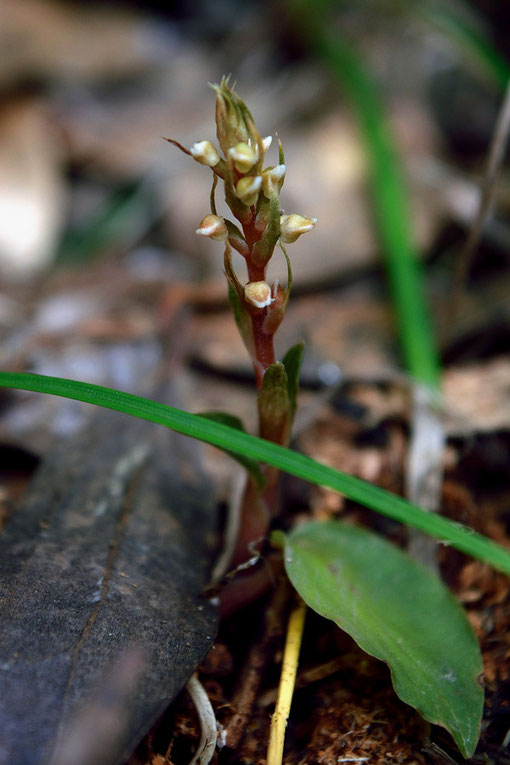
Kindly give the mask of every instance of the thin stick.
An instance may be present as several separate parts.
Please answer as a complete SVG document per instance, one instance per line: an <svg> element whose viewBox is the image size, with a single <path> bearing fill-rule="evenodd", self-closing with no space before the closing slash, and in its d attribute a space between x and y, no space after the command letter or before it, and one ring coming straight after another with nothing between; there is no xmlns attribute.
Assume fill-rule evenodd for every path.
<svg viewBox="0 0 510 765"><path fill-rule="evenodd" d="M458 314L462 291L475 253L480 241L486 219L495 193L496 183L503 162L510 129L510 82L509 80L505 93L496 124L491 142L488 162L481 192L479 208L470 230L464 247L457 261L447 326L451 328Z"/></svg>
<svg viewBox="0 0 510 765"><path fill-rule="evenodd" d="M425 510L435 512L439 509L443 482L443 459L446 437L441 413L430 398L429 391L417 381L412 388L412 407L411 434L407 454L407 462L405 480L407 498ZM414 558L429 568L434 573L439 574L438 545L436 541L416 529L409 528L407 550Z"/></svg>
<svg viewBox="0 0 510 765"><path fill-rule="evenodd" d="M298 605L291 613L289 618L286 643L285 645L280 683L275 711L272 717L267 759L267 765L281 765L283 756L285 732L290 710L296 677L299 655L303 632L306 612L306 604L300 599Z"/></svg>

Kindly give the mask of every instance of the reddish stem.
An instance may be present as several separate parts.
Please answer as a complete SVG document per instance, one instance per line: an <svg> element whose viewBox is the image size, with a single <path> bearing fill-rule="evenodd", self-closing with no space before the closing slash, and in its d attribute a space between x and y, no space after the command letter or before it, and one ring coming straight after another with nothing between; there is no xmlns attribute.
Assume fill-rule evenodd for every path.
<svg viewBox="0 0 510 765"><path fill-rule="evenodd" d="M262 386L263 377L267 367L275 362L275 356L273 336L263 332L263 324L267 311L256 310L250 313L251 317L255 350L255 356L252 360L258 389ZM253 245L260 240L263 232L257 229L255 225L255 210L253 207L250 221L243 225L243 231L249 250L246 260L249 282L265 281L267 265L261 266L252 262Z"/></svg>
<svg viewBox="0 0 510 765"><path fill-rule="evenodd" d="M265 310L251 315L254 342L256 357L253 361L258 390L262 387L262 383L264 374L269 365L275 363L275 354L273 336L265 334L262 328L266 313Z"/></svg>
<svg viewBox="0 0 510 765"><path fill-rule="evenodd" d="M245 490L241 506L240 529L230 565L235 566L245 561L250 555L250 542L267 535L272 517L275 516L278 504L278 483L279 471L265 465L263 469L267 485L261 490L249 477ZM273 334L267 334L263 328L267 313L267 308L263 310L247 306L251 317L255 356L252 360L258 389L261 389L265 372L276 360L274 346ZM266 280L266 266L259 266L253 263L252 254L254 245L260 238L263 233L255 228L255 211L253 207L251 220L243 224L243 233L249 249L246 259L249 282ZM253 590L250 596L255 597L270 585L269 579L258 571L255 575L247 575L242 588L244 598L248 597L245 591ZM222 594L222 607L226 612L235 607L234 589L239 585L230 583Z"/></svg>

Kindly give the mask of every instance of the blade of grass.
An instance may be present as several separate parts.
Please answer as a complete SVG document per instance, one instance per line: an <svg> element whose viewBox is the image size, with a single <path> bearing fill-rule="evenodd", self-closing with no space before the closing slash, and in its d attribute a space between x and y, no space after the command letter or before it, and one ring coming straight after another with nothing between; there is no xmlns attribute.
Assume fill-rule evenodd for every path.
<svg viewBox="0 0 510 765"><path fill-rule="evenodd" d="M440 364L434 335L425 299L423 272L414 243L409 223L410 213L407 201L408 195L402 175L395 141L374 79L358 53L338 34L332 35L323 20L312 27L311 43L317 55L322 59L352 103L360 126L366 155L369 161L374 209L394 305L404 361L411 376L416 381L412 389L413 411L406 476L406 492L412 502L430 511L436 511L440 503L445 435L440 417L434 407L430 405L423 385L438 389ZM409 549L412 555L434 571L438 572L437 549L431 540L414 529L409 530ZM311 27L307 24L308 36Z"/></svg>
<svg viewBox="0 0 510 765"><path fill-rule="evenodd" d="M473 8L469 8L463 3L458 3L457 9L454 4L431 2L424 2L420 0L407 7L407 11L421 15L426 20L459 44L464 51L475 59L485 69L496 84L502 89L506 88L510 75L510 64L496 48L480 21L476 17Z"/></svg>
<svg viewBox="0 0 510 765"><path fill-rule="evenodd" d="M126 247L139 240L153 224L155 218L159 213L155 198L153 182L151 177L128 182L113 192L84 220L65 233L56 257L63 261L76 263L90 260L110 247L115 246Z"/></svg>
<svg viewBox="0 0 510 765"><path fill-rule="evenodd" d="M290 6L297 9L301 23L301 30L315 53L325 64L351 102L356 113L369 163L376 221L384 254L397 317L402 350L406 366L412 377L432 387L437 387L439 379L439 364L437 351L422 288L421 267L411 233L407 194L391 132L388 126L376 85L356 51L337 33L331 33L331 27L322 20L310 0L295 0Z"/></svg>
<svg viewBox="0 0 510 765"><path fill-rule="evenodd" d="M0 387L40 392L86 402L129 414L164 426L224 449L230 450L265 463L309 482L330 488L371 509L395 520L418 529L457 549L489 564L500 571L510 575L510 552L492 541L468 528L440 516L428 513L401 498L355 477L342 473L291 450L229 427L160 403L126 393L95 385L60 378L24 373L0 372Z"/></svg>

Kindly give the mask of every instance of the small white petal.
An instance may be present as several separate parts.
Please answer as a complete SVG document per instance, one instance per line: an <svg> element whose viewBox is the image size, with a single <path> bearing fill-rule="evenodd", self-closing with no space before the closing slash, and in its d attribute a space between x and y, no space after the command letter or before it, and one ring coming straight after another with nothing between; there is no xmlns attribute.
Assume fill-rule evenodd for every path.
<svg viewBox="0 0 510 765"><path fill-rule="evenodd" d="M245 297L246 301L255 307L262 308L269 306L274 300L271 288L267 282L261 281L257 282L251 282L246 285L244 289Z"/></svg>
<svg viewBox="0 0 510 765"><path fill-rule="evenodd" d="M285 175L286 171L286 165L284 164L283 164L275 166L271 171L271 174L274 180L277 181L281 180Z"/></svg>
<svg viewBox="0 0 510 765"><path fill-rule="evenodd" d="M194 159L203 164L213 167L220 161L219 155L213 144L207 140L195 142L190 148L190 152Z"/></svg>

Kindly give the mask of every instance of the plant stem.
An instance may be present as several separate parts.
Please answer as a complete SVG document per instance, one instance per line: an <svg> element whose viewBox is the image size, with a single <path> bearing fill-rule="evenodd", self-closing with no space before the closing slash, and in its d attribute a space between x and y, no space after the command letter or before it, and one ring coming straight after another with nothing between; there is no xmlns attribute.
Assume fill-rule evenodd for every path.
<svg viewBox="0 0 510 765"><path fill-rule="evenodd" d="M262 383L264 374L269 365L275 363L276 358L275 355L273 335L266 334L263 330L263 324L265 317L265 311L252 315L252 320L253 336L256 355L256 360L254 360L254 368L258 390L262 387Z"/></svg>
<svg viewBox="0 0 510 765"><path fill-rule="evenodd" d="M255 351L255 359L252 360L258 389L262 387L263 376L268 366L275 362L275 354L273 336L264 332L263 326L267 311L256 310L251 313L252 328ZM257 229L255 223L255 213L253 212L251 221L243 225L243 231L249 250L246 258L246 262L249 282L265 281L266 277L267 265L260 266L255 263L253 257L253 246L260 240L262 232Z"/></svg>

